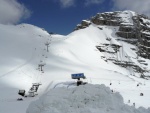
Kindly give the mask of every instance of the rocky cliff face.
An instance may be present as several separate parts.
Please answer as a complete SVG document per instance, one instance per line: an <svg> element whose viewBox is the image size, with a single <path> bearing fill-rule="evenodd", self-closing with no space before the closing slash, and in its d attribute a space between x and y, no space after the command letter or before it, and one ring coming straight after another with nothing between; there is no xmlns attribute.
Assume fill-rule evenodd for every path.
<svg viewBox="0 0 150 113"><path fill-rule="evenodd" d="M136 14L135 12L131 11L117 11L115 12L109 12L101 13L97 13L96 16L91 17L89 20L83 20L80 25L79 23L75 29L76 30L83 29L87 27L91 24L94 24L100 26L118 26L119 28L117 32L116 31L116 36L121 37L122 37L123 40L129 43L131 43L135 45L137 45L138 50L137 53L138 55L148 59L150 59L150 19L146 16L142 14L143 15Z"/></svg>

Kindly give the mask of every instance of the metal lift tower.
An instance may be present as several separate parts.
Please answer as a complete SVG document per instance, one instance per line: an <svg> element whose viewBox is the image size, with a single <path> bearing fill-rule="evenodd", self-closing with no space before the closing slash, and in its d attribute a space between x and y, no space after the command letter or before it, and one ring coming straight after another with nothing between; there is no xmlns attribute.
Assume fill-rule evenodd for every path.
<svg viewBox="0 0 150 113"><path fill-rule="evenodd" d="M45 44L47 47L47 52L49 52L48 48L50 43L48 42L45 43Z"/></svg>

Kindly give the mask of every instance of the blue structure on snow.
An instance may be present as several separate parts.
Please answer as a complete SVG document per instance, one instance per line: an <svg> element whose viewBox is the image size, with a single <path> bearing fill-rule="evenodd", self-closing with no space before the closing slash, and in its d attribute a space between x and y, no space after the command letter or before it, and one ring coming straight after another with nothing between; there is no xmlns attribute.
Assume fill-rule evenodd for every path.
<svg viewBox="0 0 150 113"><path fill-rule="evenodd" d="M71 74L72 79L78 79L82 78L85 79L86 77L85 78L84 73L78 73L76 74Z"/></svg>

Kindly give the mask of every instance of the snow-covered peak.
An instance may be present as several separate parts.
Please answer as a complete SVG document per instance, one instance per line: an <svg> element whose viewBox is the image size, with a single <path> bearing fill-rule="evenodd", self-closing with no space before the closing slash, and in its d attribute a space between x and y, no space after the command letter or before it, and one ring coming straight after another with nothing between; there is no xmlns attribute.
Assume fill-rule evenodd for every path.
<svg viewBox="0 0 150 113"><path fill-rule="evenodd" d="M134 23L132 18L135 16L136 16L138 15L134 12L129 10L124 10L126 11L119 11L111 12L97 13L95 16L91 17L90 22L91 23L93 23L97 25L105 25L112 26L127 25L132 25L132 27ZM79 24L75 30L82 29L87 27L91 24L87 24L86 25L81 23L80 26ZM88 22L89 23L89 20L87 20ZM85 19L84 21L86 21Z"/></svg>

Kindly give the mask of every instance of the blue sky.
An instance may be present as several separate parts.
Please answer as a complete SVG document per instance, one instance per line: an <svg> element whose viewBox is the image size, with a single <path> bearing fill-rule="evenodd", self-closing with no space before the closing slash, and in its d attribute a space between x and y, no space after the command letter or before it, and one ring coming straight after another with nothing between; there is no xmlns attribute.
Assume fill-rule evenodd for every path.
<svg viewBox="0 0 150 113"><path fill-rule="evenodd" d="M79 24L83 19L87 19L93 16L97 14L95 13L103 12L119 10L132 10L139 13L143 13L149 15L150 15L150 7L149 9L150 4L150 0L0 0L0 16L0 23L3 24L16 24L25 23L32 24L45 29L49 32L52 32L65 35L71 33L78 23Z"/></svg>
<svg viewBox="0 0 150 113"><path fill-rule="evenodd" d="M104 4L93 4L85 5L85 3L81 0L77 0L76 3L71 6L62 6L62 4L57 1L49 0L18 0L22 3L30 10L32 11L31 17L30 18L20 22L23 22L35 25L46 29L47 31L62 34L67 34L71 32L72 32L76 25L80 23L83 19L87 19L99 12L110 11L111 11L111 7L112 8L110 4L111 1L110 0L106 0L107 2L102 3Z"/></svg>

